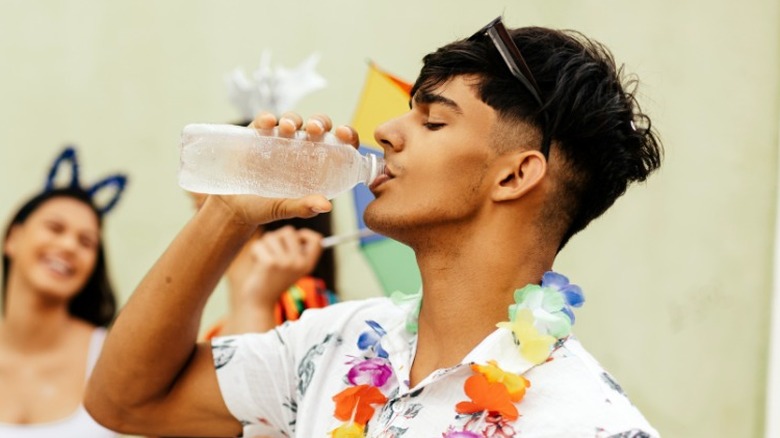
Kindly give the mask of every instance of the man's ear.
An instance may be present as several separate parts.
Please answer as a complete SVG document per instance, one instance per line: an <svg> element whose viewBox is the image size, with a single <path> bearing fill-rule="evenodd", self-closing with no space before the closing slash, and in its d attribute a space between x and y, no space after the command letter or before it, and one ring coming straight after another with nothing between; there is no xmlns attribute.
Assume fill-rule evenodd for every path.
<svg viewBox="0 0 780 438"><path fill-rule="evenodd" d="M532 150L528 150L506 155L500 158L503 162L499 170L493 192L492 197L493 201L511 201L519 198L533 189L541 182L546 174L547 168L547 164L546 160L540 151Z"/></svg>

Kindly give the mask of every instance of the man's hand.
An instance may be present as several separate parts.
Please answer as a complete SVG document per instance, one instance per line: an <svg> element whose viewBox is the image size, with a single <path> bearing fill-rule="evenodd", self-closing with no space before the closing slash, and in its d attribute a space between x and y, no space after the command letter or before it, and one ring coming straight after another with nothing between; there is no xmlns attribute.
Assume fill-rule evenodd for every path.
<svg viewBox="0 0 780 438"><path fill-rule="evenodd" d="M264 198L250 195L224 196L211 195L210 198L220 201L218 208L226 209L234 219L236 223L256 226L275 221L294 217L309 218L321 213L328 212L332 209L331 203L324 197L320 195L312 195L296 199L286 199ZM326 115L316 115L309 119L304 126L303 119L298 114L289 112L282 115L277 122L276 116L269 113L260 113L249 126L261 130L266 130L278 126L278 135L283 136L293 136L297 130L304 129L314 142L325 133L332 129L332 120ZM336 129L334 133L338 139L356 148L360 145L357 133L351 127L341 126Z"/></svg>

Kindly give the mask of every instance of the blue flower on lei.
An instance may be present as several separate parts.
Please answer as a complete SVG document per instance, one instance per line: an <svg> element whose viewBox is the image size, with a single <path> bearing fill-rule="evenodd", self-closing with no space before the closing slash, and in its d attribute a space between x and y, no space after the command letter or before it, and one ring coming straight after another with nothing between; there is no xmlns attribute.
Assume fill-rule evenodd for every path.
<svg viewBox="0 0 780 438"><path fill-rule="evenodd" d="M575 322L575 316L572 307L579 308L584 304L585 299L581 288L575 284L571 284L566 276L552 271L548 271L543 275L541 286L554 289L561 293L565 300L565 305L561 310L570 318L572 326Z"/></svg>
<svg viewBox="0 0 780 438"><path fill-rule="evenodd" d="M515 291L514 296L516 304L509 306L509 315L510 321L515 321L517 312L523 309L527 309L533 314L534 326L540 333L550 335L558 339L568 336L575 319L571 307L580 307L584 302L584 295L578 285L570 284L567 277L549 270L543 276L542 285L530 284Z"/></svg>
<svg viewBox="0 0 780 438"><path fill-rule="evenodd" d="M362 333L359 337L357 342L358 346L361 350L370 350L374 352L377 357L388 358L388 354L381 344L381 339L387 332L377 323L375 321L367 320L366 322L371 329Z"/></svg>

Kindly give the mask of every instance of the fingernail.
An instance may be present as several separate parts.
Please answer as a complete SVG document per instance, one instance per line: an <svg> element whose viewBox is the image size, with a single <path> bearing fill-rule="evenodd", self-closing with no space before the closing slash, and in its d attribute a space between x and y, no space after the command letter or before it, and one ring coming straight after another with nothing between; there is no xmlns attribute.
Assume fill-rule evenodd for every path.
<svg viewBox="0 0 780 438"><path fill-rule="evenodd" d="M315 124L317 126L322 130L325 131L325 127L323 123L318 119L311 119L310 122L311 123Z"/></svg>
<svg viewBox="0 0 780 438"><path fill-rule="evenodd" d="M284 123L288 125L294 129L297 129L295 122L290 119L286 118L284 118L279 121L280 126L283 122Z"/></svg>

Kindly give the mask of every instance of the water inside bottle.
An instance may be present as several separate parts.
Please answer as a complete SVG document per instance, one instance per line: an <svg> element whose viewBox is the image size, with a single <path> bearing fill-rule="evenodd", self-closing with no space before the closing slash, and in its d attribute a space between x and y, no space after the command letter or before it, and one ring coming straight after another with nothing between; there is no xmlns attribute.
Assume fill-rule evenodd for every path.
<svg viewBox="0 0 780 438"><path fill-rule="evenodd" d="M228 125L188 125L183 132L179 178L180 186L190 191L214 194L254 194L266 197L297 197L313 194L322 194L330 199L361 182L368 184L384 171L383 160L377 156L364 157L357 153L352 146L341 143L330 133L316 142L309 139L305 132L300 131L291 138L277 137L274 132L260 133L254 129Z"/></svg>

